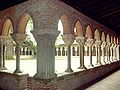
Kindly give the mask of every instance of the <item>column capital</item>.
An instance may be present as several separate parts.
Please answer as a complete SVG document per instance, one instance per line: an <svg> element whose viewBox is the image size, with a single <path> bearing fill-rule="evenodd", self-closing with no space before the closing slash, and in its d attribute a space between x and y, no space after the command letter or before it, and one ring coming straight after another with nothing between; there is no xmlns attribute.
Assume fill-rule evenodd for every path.
<svg viewBox="0 0 120 90"><path fill-rule="evenodd" d="M18 33L14 33L10 34L12 38L15 42L17 44L21 45L24 41L27 35L26 34Z"/></svg>
<svg viewBox="0 0 120 90"><path fill-rule="evenodd" d="M44 29L42 30L34 30L30 32L33 34L33 35L36 41L38 40L39 35L41 35L41 39L43 35L44 35L48 36L46 37L51 36L48 38L55 38L56 39L60 32L61 31L53 30Z"/></svg>
<svg viewBox="0 0 120 90"><path fill-rule="evenodd" d="M0 44L6 44L8 39L10 38L7 36L0 36Z"/></svg>
<svg viewBox="0 0 120 90"><path fill-rule="evenodd" d="M84 37L76 37L76 42L79 44L85 44L86 38Z"/></svg>
<svg viewBox="0 0 120 90"><path fill-rule="evenodd" d="M101 41L95 41L95 45L98 47L101 45Z"/></svg>
<svg viewBox="0 0 120 90"><path fill-rule="evenodd" d="M106 47L107 43L106 42L102 42L102 47Z"/></svg>
<svg viewBox="0 0 120 90"><path fill-rule="evenodd" d="M86 41L88 46L93 46L93 45L95 41L94 39L87 39L87 41Z"/></svg>
<svg viewBox="0 0 120 90"><path fill-rule="evenodd" d="M111 47L110 46L113 44L108 42L107 42L107 46Z"/></svg>
<svg viewBox="0 0 120 90"><path fill-rule="evenodd" d="M63 33L62 38L65 44L70 45L74 42L75 38L75 35L73 34L64 34Z"/></svg>

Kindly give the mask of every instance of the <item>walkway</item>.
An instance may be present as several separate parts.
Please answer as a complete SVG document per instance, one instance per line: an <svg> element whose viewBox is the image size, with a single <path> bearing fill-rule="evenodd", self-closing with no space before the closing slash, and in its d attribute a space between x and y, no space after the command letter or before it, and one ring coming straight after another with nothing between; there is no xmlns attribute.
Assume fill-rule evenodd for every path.
<svg viewBox="0 0 120 90"><path fill-rule="evenodd" d="M102 80L89 87L86 89L84 90L120 90L120 70L116 72Z"/></svg>

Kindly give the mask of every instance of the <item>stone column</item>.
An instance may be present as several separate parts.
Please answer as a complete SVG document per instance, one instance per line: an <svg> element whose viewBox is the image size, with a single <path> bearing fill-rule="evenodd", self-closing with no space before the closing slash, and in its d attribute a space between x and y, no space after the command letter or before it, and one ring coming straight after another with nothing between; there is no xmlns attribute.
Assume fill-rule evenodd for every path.
<svg viewBox="0 0 120 90"><path fill-rule="evenodd" d="M117 45L116 51L117 53L117 59L119 62L120 58L120 45Z"/></svg>
<svg viewBox="0 0 120 90"><path fill-rule="evenodd" d="M113 59L113 48L114 44L112 44L110 48L111 60L111 61L115 61Z"/></svg>
<svg viewBox="0 0 120 90"><path fill-rule="evenodd" d="M97 60L96 65L102 65L101 62L101 41L95 41L96 49L97 56L96 54Z"/></svg>
<svg viewBox="0 0 120 90"><path fill-rule="evenodd" d="M76 37L76 41L79 45L79 49L80 61L80 67L77 69L87 69L84 64L84 47L85 41L85 37Z"/></svg>
<svg viewBox="0 0 120 90"><path fill-rule="evenodd" d="M22 73L22 71L20 69L20 48L26 37L26 34L16 33L12 33L11 36L14 41L15 41L16 45L15 51L16 59L16 71L15 69L14 73Z"/></svg>
<svg viewBox="0 0 120 90"><path fill-rule="evenodd" d="M3 38L4 37L0 36L0 70L3 70Z"/></svg>
<svg viewBox="0 0 120 90"><path fill-rule="evenodd" d="M113 55L114 53L113 57L114 55L114 60L117 60L117 50L116 52L117 45L115 43L113 47L114 52Z"/></svg>
<svg viewBox="0 0 120 90"><path fill-rule="evenodd" d="M55 73L55 42L57 37L59 33L59 31L55 30L57 31L53 30L46 29L44 30L36 30L32 31L32 33L37 43L37 71L35 75L34 74L34 78L38 78L45 79L55 78L57 75Z"/></svg>
<svg viewBox="0 0 120 90"><path fill-rule="evenodd" d="M7 42L9 39L9 37L7 36L3 36L3 69L6 70L7 70L6 66L5 65L5 50L7 43Z"/></svg>
<svg viewBox="0 0 120 90"><path fill-rule="evenodd" d="M107 43L107 63L111 63L110 58L110 49L111 43Z"/></svg>
<svg viewBox="0 0 120 90"><path fill-rule="evenodd" d="M105 52L106 42L103 42L102 45L102 53L103 61L106 65L105 56Z"/></svg>
<svg viewBox="0 0 120 90"><path fill-rule="evenodd" d="M67 68L65 72L73 72L72 68L71 67L71 46L74 41L75 37L73 34L64 34L62 37L62 38L64 42L67 46Z"/></svg>
<svg viewBox="0 0 120 90"><path fill-rule="evenodd" d="M92 63L92 47L94 43L94 39L87 39L87 44L89 47L89 58L90 62L89 67L93 67L94 65Z"/></svg>

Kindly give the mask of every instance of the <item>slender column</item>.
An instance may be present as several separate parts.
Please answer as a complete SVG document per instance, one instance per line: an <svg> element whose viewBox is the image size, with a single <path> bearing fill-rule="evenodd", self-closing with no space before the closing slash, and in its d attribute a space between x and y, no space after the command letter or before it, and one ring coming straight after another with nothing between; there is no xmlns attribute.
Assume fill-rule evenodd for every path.
<svg viewBox="0 0 120 90"><path fill-rule="evenodd" d="M3 70L3 40L1 36L0 39L0 71Z"/></svg>
<svg viewBox="0 0 120 90"><path fill-rule="evenodd" d="M34 74L34 78L38 78L45 79L55 78L57 75L55 73L55 41L59 33L59 31L55 30L50 30L46 29L44 30L36 30L32 31L32 33L37 43L37 71L35 75Z"/></svg>
<svg viewBox="0 0 120 90"><path fill-rule="evenodd" d="M117 45L116 51L117 53L117 59L119 62L120 58L120 45Z"/></svg>
<svg viewBox="0 0 120 90"><path fill-rule="evenodd" d="M5 65L5 49L8 42L9 38L8 36L3 36L3 69L6 70L7 70L7 69Z"/></svg>
<svg viewBox="0 0 120 90"><path fill-rule="evenodd" d="M12 33L11 36L14 41L15 41L16 45L15 49L16 61L16 71L15 69L14 73L22 73L22 71L20 69L20 50L21 46L24 41L26 37L26 34L14 33Z"/></svg>
<svg viewBox="0 0 120 90"><path fill-rule="evenodd" d="M79 49L80 61L80 67L77 68L79 69L87 69L84 64L84 47L85 41L85 37L76 37L76 41L79 45Z"/></svg>
<svg viewBox="0 0 120 90"><path fill-rule="evenodd" d="M67 46L67 68L65 72L73 72L72 68L71 67L71 46L74 41L75 37L73 34L64 34L62 37L63 40Z"/></svg>
<svg viewBox="0 0 120 90"><path fill-rule="evenodd" d="M115 61L113 59L113 48L114 44L112 44L110 48L111 60L111 61Z"/></svg>
<svg viewBox="0 0 120 90"><path fill-rule="evenodd" d="M117 57L116 52L117 54L116 49L117 45L115 44L113 48L114 48L114 60L117 60L116 55Z"/></svg>
<svg viewBox="0 0 120 90"><path fill-rule="evenodd" d="M94 43L94 39L87 39L87 44L89 47L89 58L90 62L89 67L93 67L94 65L92 63L92 47Z"/></svg>
<svg viewBox="0 0 120 90"><path fill-rule="evenodd" d="M96 65L102 65L101 62L101 41L95 41L96 49L96 54L97 60Z"/></svg>
<svg viewBox="0 0 120 90"><path fill-rule="evenodd" d="M106 65L105 56L105 52L106 42L103 42L102 45L102 53L103 61Z"/></svg>
<svg viewBox="0 0 120 90"><path fill-rule="evenodd" d="M107 43L107 62L110 63L111 63L110 58L110 47L111 43Z"/></svg>

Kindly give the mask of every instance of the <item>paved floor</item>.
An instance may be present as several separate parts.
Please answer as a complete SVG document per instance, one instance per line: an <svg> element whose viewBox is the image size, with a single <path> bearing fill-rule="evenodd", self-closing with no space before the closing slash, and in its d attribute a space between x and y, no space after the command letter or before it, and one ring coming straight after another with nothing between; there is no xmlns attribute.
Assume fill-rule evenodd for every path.
<svg viewBox="0 0 120 90"><path fill-rule="evenodd" d="M89 87L86 89L84 90L120 90L120 70L118 70L118 71L109 76L102 80Z"/></svg>

